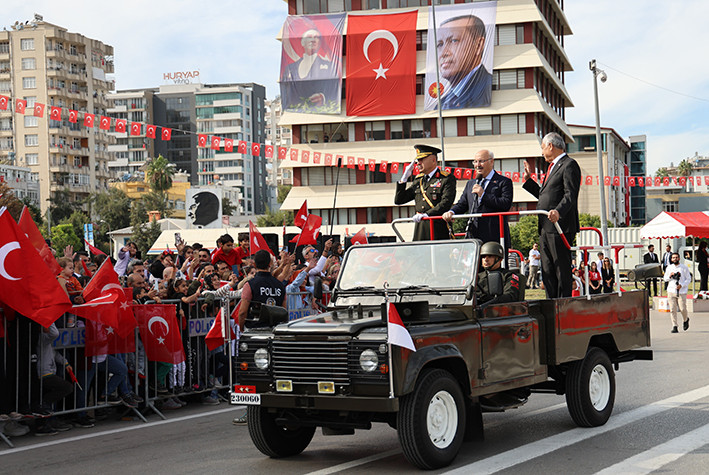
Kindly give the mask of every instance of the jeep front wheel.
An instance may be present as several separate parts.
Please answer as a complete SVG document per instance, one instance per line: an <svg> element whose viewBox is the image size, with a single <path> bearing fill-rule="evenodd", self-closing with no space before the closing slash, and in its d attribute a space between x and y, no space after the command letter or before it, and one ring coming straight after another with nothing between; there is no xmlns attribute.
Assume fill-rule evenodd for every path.
<svg viewBox="0 0 709 475"><path fill-rule="evenodd" d="M588 351L583 360L574 362L570 366L566 376L566 396L567 406L574 422L580 427L593 427L600 426L606 423L613 410L615 394L615 377L611 362L606 353L600 348L592 347Z"/></svg>
<svg viewBox="0 0 709 475"><path fill-rule="evenodd" d="M439 369L429 369L422 372L412 393L402 397L397 423L399 440L405 456L410 463L422 469L435 469L449 465L455 458L463 441L466 417L464 396L458 382L446 371Z"/></svg>
<svg viewBox="0 0 709 475"><path fill-rule="evenodd" d="M308 427L281 425L275 423L276 414L268 412L266 408L258 406L248 406L247 411L247 423L250 436L257 449L267 456L274 458L286 457L299 454L310 444L315 432L315 427Z"/></svg>

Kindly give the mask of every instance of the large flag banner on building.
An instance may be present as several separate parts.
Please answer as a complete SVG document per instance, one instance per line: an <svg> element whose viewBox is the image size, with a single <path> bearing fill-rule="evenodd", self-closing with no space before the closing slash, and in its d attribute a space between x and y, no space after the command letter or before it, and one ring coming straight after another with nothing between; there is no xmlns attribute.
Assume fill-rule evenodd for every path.
<svg viewBox="0 0 709 475"><path fill-rule="evenodd" d="M283 109L287 111L306 113L337 114L341 113L342 57L342 36L346 15L342 14L303 16L290 16L286 19L283 29L280 86Z"/></svg>
<svg viewBox="0 0 709 475"><path fill-rule="evenodd" d="M441 94L441 106L442 110L468 108L487 107L491 104L493 52L497 1L435 7L436 29L437 44L434 45L434 29L433 16L429 8L428 44L424 90L424 110L438 110L438 95ZM441 84L437 82L436 61L438 61Z"/></svg>
<svg viewBox="0 0 709 475"><path fill-rule="evenodd" d="M416 74L416 32L417 10L403 13L375 15L349 15L347 34L347 89L346 96L347 114L353 116L373 116L407 114L415 114Z"/></svg>

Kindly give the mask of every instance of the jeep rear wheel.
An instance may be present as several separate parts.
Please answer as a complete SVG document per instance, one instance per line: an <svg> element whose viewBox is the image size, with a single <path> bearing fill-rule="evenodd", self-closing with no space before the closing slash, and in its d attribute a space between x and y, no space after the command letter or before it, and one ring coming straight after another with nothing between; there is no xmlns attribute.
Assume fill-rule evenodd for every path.
<svg viewBox="0 0 709 475"><path fill-rule="evenodd" d="M412 393L402 398L397 422L399 439L405 456L410 463L422 469L435 469L449 465L455 458L463 441L466 417L464 396L458 382L446 371L438 369L429 369L422 372Z"/></svg>
<svg viewBox="0 0 709 475"><path fill-rule="evenodd" d="M266 408L258 406L248 406L247 411L247 423L250 436L257 449L267 456L275 458L286 457L300 454L310 444L315 432L315 427L286 426L275 424L276 414L268 412Z"/></svg>
<svg viewBox="0 0 709 475"><path fill-rule="evenodd" d="M613 410L615 394L615 378L611 362L606 353L599 348L594 347L589 349L583 360L572 363L566 377L566 401L571 416L575 423L582 427L595 427L605 424L609 418Z"/></svg>

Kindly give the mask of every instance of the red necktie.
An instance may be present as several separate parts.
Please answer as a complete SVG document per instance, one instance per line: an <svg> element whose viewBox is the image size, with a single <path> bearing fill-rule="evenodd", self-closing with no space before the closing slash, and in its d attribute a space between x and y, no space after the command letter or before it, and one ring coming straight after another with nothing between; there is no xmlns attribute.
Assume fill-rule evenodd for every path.
<svg viewBox="0 0 709 475"><path fill-rule="evenodd" d="M544 182L545 184L548 179L551 171L555 163L551 162L548 167Z"/></svg>

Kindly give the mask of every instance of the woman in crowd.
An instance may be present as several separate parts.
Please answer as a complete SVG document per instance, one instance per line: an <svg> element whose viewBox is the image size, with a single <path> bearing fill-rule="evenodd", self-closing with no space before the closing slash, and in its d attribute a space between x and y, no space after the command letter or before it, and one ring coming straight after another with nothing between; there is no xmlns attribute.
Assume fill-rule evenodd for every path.
<svg viewBox="0 0 709 475"><path fill-rule="evenodd" d="M588 274L589 284L589 294L600 294L602 291L602 279L601 274L598 270L597 265L595 261L591 262Z"/></svg>
<svg viewBox="0 0 709 475"><path fill-rule="evenodd" d="M603 260L603 267L601 270L602 278L603 284L602 282L603 293L611 293L614 291L615 277L614 269L609 258L605 257Z"/></svg>
<svg viewBox="0 0 709 475"><path fill-rule="evenodd" d="M580 276L579 269L575 268L572 273L573 281L574 279L572 290L572 297L580 296L583 295L583 282Z"/></svg>

